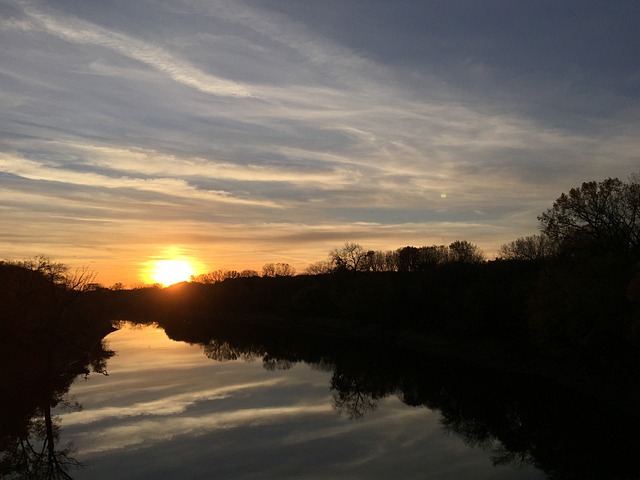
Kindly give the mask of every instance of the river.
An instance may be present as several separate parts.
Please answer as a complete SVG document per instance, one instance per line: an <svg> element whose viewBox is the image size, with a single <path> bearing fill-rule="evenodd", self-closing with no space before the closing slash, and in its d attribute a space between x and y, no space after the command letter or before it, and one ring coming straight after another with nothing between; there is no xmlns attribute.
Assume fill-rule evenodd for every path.
<svg viewBox="0 0 640 480"><path fill-rule="evenodd" d="M78 377L70 389L69 398L82 406L81 410L58 409L62 443L71 442L75 448L75 456L85 467L69 472L75 479L281 479L285 478L326 479L539 479L546 476L527 462L498 462L505 450L497 440L471 441L453 433L438 411L422 406L409 406L397 395L376 395L369 391L337 392L333 365L278 360L270 362L251 354L228 352L222 362L218 344L217 354L206 356L204 346L170 340L159 327L126 324L107 337L108 346L117 353L107 364L108 375L91 374L88 378Z"/></svg>

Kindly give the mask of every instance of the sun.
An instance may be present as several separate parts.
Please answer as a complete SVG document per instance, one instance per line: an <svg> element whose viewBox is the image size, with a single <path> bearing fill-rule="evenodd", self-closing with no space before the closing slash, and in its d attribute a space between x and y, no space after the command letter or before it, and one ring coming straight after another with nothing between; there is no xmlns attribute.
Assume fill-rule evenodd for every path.
<svg viewBox="0 0 640 480"><path fill-rule="evenodd" d="M153 262L150 273L152 280L157 283L167 286L184 281L188 281L195 273L195 269L189 260L171 259L169 260L157 260Z"/></svg>

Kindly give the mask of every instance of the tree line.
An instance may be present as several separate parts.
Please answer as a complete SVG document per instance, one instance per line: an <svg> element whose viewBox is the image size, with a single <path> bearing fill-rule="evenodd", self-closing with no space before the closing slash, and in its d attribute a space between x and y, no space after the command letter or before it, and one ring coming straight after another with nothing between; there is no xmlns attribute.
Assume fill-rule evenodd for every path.
<svg viewBox="0 0 640 480"><path fill-rule="evenodd" d="M361 272L405 272L425 270L433 266L453 262L459 262L475 264L485 262L485 255L478 246L470 242L463 240L453 242L448 246L442 245L424 246L420 247L408 246L393 250L383 251L367 250L357 243L347 242L343 247L332 250L327 260L317 262L308 266L304 273L311 274L320 274L344 271Z"/></svg>
<svg viewBox="0 0 640 480"><path fill-rule="evenodd" d="M612 177L600 182L591 181L560 195L553 205L539 216L540 233L520 237L499 247L496 260L538 261L561 258L586 259L590 257L608 257L632 266L640 260L640 174L632 174L627 182ZM465 240L457 240L448 245L409 246L387 251L369 250L354 242L346 242L342 247L333 249L326 259L310 264L303 273L314 275L344 271L361 272L404 272L419 271L447 263L460 263L479 264L487 261L485 253L475 244ZM256 270L230 271L220 270L192 277L192 281L203 283L215 283L226 279L259 276ZM262 276L270 277L295 275L295 269L287 263L266 263L262 269Z"/></svg>
<svg viewBox="0 0 640 480"><path fill-rule="evenodd" d="M214 284L228 279L241 278L248 278L261 276L265 277L288 276L292 276L296 274L295 268L287 263L277 263L269 262L263 265L261 275L258 271L251 269L246 269L241 271L235 270L218 270L206 273L191 276L190 281L203 284Z"/></svg>
<svg viewBox="0 0 640 480"><path fill-rule="evenodd" d="M308 275L316 275L346 271L357 272L405 272L425 270L432 266L448 263L464 263L477 264L485 261L485 253L476 245L465 240L453 241L449 246L441 245L426 246L418 247L408 246L393 250L383 251L367 250L357 243L347 242L341 247L333 249L329 254L327 259L310 264L302 273ZM270 262L263 265L261 273L251 269L241 270L218 270L202 274L191 276L190 281L203 284L214 284L229 279L259 277L269 277L292 276L296 275L296 269L288 263L276 263Z"/></svg>

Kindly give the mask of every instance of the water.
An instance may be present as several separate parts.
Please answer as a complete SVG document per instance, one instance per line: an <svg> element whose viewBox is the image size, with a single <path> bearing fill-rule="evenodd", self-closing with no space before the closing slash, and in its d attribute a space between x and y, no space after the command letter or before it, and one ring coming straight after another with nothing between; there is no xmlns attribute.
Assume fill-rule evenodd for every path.
<svg viewBox="0 0 640 480"><path fill-rule="evenodd" d="M324 362L318 365L279 359L265 359L249 349L242 350L221 342L206 347L170 340L162 329L148 326L143 328L127 325L107 337L109 348L118 353L107 363L108 377L97 374L76 378L68 395L83 406L81 411L60 412L61 443L72 442L76 448L75 457L86 467L68 472L76 479L268 479L272 478L339 479L538 479L546 477L540 470L517 461L494 466L495 459L504 457L502 444L489 436L484 442L454 434L455 426L443 421L442 414L423 405L410 406L400 399L409 396L392 385L390 395L381 387L360 388L355 384L364 379Z"/></svg>

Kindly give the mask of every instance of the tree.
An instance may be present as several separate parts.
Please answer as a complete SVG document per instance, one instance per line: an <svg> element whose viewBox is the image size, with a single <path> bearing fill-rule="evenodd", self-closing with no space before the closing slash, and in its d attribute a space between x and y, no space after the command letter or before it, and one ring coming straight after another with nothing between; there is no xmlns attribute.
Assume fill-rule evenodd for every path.
<svg viewBox="0 0 640 480"><path fill-rule="evenodd" d="M206 284L213 284L221 282L229 278L242 278L259 276L258 271L248 269L243 271L229 270L231 271L221 270L217 270L215 271L197 275L192 275L190 279L191 282Z"/></svg>
<svg viewBox="0 0 640 480"><path fill-rule="evenodd" d="M449 246L449 260L453 262L468 263L482 263L485 258L484 254L481 249L474 244L464 240L462 241L454 241Z"/></svg>
<svg viewBox="0 0 640 480"><path fill-rule="evenodd" d="M317 275L330 273L333 269L331 261L319 261L309 265L305 270L305 273L311 275Z"/></svg>
<svg viewBox="0 0 640 480"><path fill-rule="evenodd" d="M449 253L447 247L443 245L435 245L426 247L420 247L420 253L421 263L424 265L437 265L448 262L449 257Z"/></svg>
<svg viewBox="0 0 640 480"><path fill-rule="evenodd" d="M336 249L330 252L330 258L335 270L341 270L360 271L364 270L365 260L367 253L359 244L346 242L341 249Z"/></svg>
<svg viewBox="0 0 640 480"><path fill-rule="evenodd" d="M240 276L243 278L248 278L255 277L259 276L259 273L256 271L252 269L245 269L240 272Z"/></svg>
<svg viewBox="0 0 640 480"><path fill-rule="evenodd" d="M398 271L415 271L419 269L420 265L420 251L418 248L411 246L407 246L397 250L397 265Z"/></svg>
<svg viewBox="0 0 640 480"><path fill-rule="evenodd" d="M608 255L626 260L637 261L640 251L640 176L636 174L630 177L630 181L626 183L616 178L609 178L601 182L592 181L583 183L580 187L571 189L568 194L563 193L548 210L538 217L541 223L541 230L562 252L569 253L583 252L592 255Z"/></svg>
<svg viewBox="0 0 640 480"><path fill-rule="evenodd" d="M78 268L72 272L67 265L61 263L55 262L50 258L45 256L37 256L31 259L15 263L19 266L35 272L45 278L53 286L60 287L69 291L83 291L90 290L94 282L96 274L85 267Z"/></svg>
<svg viewBox="0 0 640 480"><path fill-rule="evenodd" d="M226 278L224 270L217 270L215 271L206 273L198 275L192 276L190 280L193 282L205 284L214 284L222 281Z"/></svg>
<svg viewBox="0 0 640 480"><path fill-rule="evenodd" d="M295 275L295 268L287 263L266 263L262 269L262 276L266 277L287 276L291 276Z"/></svg>
<svg viewBox="0 0 640 480"><path fill-rule="evenodd" d="M44 256L37 256L31 259L18 262L7 262L6 265L15 267L23 271L24 282L20 287L24 292L29 291L32 299L31 309L41 309L44 315L50 320L46 323L54 330L57 323L68 308L79 296L83 292L87 292L93 288L96 274L92 272L86 267L79 268L72 270L65 264L54 262L51 258ZM38 301L32 301L37 297Z"/></svg>
<svg viewBox="0 0 640 480"><path fill-rule="evenodd" d="M534 235L522 237L501 246L498 253L500 259L509 260L524 260L535 261L550 257L555 253L555 249L553 243L546 234Z"/></svg>
<svg viewBox="0 0 640 480"><path fill-rule="evenodd" d="M388 271L387 267L386 256L385 252L370 250L369 249L364 256L362 264L362 270L367 271L373 272Z"/></svg>

